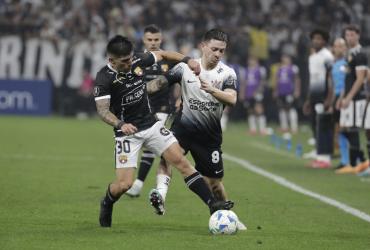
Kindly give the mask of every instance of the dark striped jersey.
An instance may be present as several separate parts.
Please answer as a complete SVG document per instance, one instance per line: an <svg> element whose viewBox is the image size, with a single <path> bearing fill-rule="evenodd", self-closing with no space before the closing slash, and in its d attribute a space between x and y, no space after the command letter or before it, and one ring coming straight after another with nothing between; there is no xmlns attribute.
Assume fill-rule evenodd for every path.
<svg viewBox="0 0 370 250"><path fill-rule="evenodd" d="M355 47L351 49L350 48L347 58L347 63L345 81L345 94L348 94L350 91L357 78L356 74L356 70L367 70L368 68L368 63L366 54L363 51L360 45L359 45ZM356 94L353 99L355 100L360 99L364 99L366 96L363 84L361 88Z"/></svg>
<svg viewBox="0 0 370 250"><path fill-rule="evenodd" d="M131 123L138 128L139 131L144 130L152 126L157 121L152 111L149 103L148 96L144 79L144 68L153 65L156 61L154 54L150 52L147 53L135 54L130 72L126 73L118 72L109 64L104 67L97 73L94 91L95 100L110 99L110 111L119 119L127 123ZM122 134L120 133L115 129L116 135Z"/></svg>
<svg viewBox="0 0 370 250"><path fill-rule="evenodd" d="M151 107L154 113L161 112L165 113L169 113L170 111L170 86L166 86L161 89L153 94L149 94L149 99ZM144 80L146 83L169 71L174 65L174 63L167 61L163 60L161 61L156 63L144 69Z"/></svg>

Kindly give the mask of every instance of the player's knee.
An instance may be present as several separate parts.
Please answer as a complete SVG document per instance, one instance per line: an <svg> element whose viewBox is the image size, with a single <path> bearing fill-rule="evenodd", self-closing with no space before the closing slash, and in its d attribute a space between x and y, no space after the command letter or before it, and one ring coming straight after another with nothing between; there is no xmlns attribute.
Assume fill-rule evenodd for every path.
<svg viewBox="0 0 370 250"><path fill-rule="evenodd" d="M132 181L120 181L119 183L119 187L121 192L124 192L130 189L133 183Z"/></svg>

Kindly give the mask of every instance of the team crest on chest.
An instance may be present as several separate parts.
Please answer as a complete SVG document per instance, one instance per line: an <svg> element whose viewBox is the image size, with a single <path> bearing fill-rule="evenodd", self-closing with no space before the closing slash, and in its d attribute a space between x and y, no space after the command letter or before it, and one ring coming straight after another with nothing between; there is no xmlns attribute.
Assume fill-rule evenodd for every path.
<svg viewBox="0 0 370 250"><path fill-rule="evenodd" d="M167 64L162 64L161 67L162 72L167 72L169 69L169 65Z"/></svg>
<svg viewBox="0 0 370 250"><path fill-rule="evenodd" d="M138 76L142 76L143 74L143 69L139 68L141 67L136 67L133 72Z"/></svg>

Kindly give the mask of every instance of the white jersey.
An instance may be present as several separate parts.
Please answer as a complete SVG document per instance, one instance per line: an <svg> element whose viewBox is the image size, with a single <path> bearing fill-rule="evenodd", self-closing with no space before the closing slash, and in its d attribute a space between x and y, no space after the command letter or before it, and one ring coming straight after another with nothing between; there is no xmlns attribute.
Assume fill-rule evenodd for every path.
<svg viewBox="0 0 370 250"><path fill-rule="evenodd" d="M321 50L309 56L309 77L310 75L309 88L311 93L324 93L326 90L326 83L328 71L334 61L334 57L332 53L326 48L322 48Z"/></svg>
<svg viewBox="0 0 370 250"><path fill-rule="evenodd" d="M185 128L190 131L201 133L203 135L208 135L213 138L221 139L221 128L220 121L224 107L224 105L211 95L200 88L201 84L198 75L197 77L185 63L178 63L169 73L171 79L170 82L178 82L181 84L182 102L182 106L181 117L175 121L175 126L178 121L184 129ZM211 70L206 70L201 65L201 70L200 77L205 81L213 85L213 87L223 90L228 88L236 90L236 82L237 78L234 70L228 66L221 62L219 62L216 67ZM196 60L201 64L201 59Z"/></svg>

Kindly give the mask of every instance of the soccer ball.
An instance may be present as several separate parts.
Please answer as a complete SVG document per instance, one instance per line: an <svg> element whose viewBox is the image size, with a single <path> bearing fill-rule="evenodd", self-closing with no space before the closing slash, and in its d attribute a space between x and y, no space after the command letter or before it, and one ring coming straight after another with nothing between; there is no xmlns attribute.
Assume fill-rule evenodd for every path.
<svg viewBox="0 0 370 250"><path fill-rule="evenodd" d="M223 234L228 234L226 235L234 234L238 231L237 222L238 222L238 218L236 214L232 211L228 210L218 210L211 215L209 222L209 230L212 234L216 235Z"/></svg>

